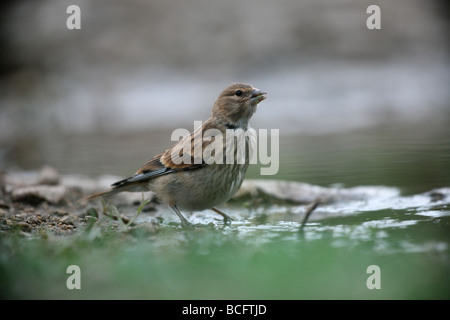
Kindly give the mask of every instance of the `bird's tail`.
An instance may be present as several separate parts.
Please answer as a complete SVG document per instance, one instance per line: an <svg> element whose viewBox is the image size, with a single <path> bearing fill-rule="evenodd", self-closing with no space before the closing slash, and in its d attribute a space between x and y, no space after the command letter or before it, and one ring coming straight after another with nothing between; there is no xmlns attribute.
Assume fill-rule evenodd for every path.
<svg viewBox="0 0 450 320"><path fill-rule="evenodd" d="M96 199L102 197L108 197L124 190L110 189L112 190L108 190L92 194L88 196L81 199L80 202L85 203Z"/></svg>
<svg viewBox="0 0 450 320"><path fill-rule="evenodd" d="M88 196L81 199L80 202L82 203L86 203L101 197L109 197L115 194L125 191L134 191L136 190L133 190L137 188L136 184L122 184L117 186L113 185L111 189L104 191L92 194Z"/></svg>
<svg viewBox="0 0 450 320"><path fill-rule="evenodd" d="M109 197L115 194L126 191L135 192L145 192L150 190L146 184L139 181L132 181L132 176L131 178L127 178L119 181L111 185L111 188L108 190L92 194L86 197L79 200L80 203L85 204L90 201L94 200L101 197Z"/></svg>

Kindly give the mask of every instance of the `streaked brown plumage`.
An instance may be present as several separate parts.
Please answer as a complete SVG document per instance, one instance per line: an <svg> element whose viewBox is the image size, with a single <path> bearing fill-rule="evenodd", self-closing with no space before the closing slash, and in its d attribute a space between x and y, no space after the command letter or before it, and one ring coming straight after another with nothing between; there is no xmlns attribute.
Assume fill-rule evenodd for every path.
<svg viewBox="0 0 450 320"><path fill-rule="evenodd" d="M88 196L85 200L89 201L102 196L109 196L124 191L154 191L160 201L169 205L179 217L183 225L190 225L179 210L197 211L209 208L220 214L227 220L231 218L214 207L225 202L235 194L241 185L248 167L248 149L249 141L246 137L246 148L245 161L237 162L237 152L234 152L234 164L225 164L225 150L219 157L223 156L223 163L209 163L203 157L203 152L216 138L209 135L211 139L201 139L208 136L208 129L216 129L222 133L224 150L228 141L225 141L227 129L238 129L247 130L249 120L256 110L257 104L265 99L265 93L249 84L239 83L233 83L220 94L213 106L211 117L199 128L179 141L173 146L164 152L156 156L139 169L133 176L113 184L111 189ZM174 155L184 156L188 163L174 162ZM202 143L201 147L195 145L193 141ZM191 151L185 154L184 150Z"/></svg>

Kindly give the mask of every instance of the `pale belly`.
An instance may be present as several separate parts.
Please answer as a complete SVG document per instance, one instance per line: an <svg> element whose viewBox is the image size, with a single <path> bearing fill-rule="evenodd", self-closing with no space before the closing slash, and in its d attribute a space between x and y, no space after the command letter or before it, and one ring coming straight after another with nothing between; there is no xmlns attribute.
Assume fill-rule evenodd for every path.
<svg viewBox="0 0 450 320"><path fill-rule="evenodd" d="M196 211L207 209L222 204L231 198L239 189L244 179L249 164L214 164L194 170L176 173L156 178L150 186L150 189L155 192L160 200L172 206L175 205L181 210Z"/></svg>

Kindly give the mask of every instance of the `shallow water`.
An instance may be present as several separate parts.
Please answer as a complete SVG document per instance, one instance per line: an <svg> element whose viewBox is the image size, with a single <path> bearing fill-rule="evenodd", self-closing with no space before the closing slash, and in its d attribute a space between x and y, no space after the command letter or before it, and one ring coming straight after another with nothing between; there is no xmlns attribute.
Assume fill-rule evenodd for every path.
<svg viewBox="0 0 450 320"><path fill-rule="evenodd" d="M230 236L237 240L263 244L276 240L300 242L327 239L331 246L343 246L373 240L375 253L380 254L390 254L400 251L402 247L408 252L440 251L448 255L450 243L450 188L442 188L415 195L403 196L397 188L378 187L348 188L347 196L354 194L355 198L319 205L310 217L302 232L300 232L300 224L309 205L295 205L281 204L253 207L243 210L242 206L234 204L223 208L235 221L227 225L209 210L195 213L189 216L189 220L200 230L204 229L219 230L223 233L225 243ZM145 214L137 218L136 223L149 223L157 217L163 225L177 223L177 217L169 210L162 209L155 214ZM424 237L421 230L433 230L437 231ZM408 233L407 239L401 237Z"/></svg>

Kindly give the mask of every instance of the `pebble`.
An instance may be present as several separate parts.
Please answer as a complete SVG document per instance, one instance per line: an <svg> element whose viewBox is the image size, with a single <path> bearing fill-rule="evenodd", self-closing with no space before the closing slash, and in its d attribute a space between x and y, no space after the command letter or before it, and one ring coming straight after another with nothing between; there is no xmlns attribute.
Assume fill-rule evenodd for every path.
<svg viewBox="0 0 450 320"><path fill-rule="evenodd" d="M51 186L49 185L38 185L34 186L19 187L15 189L11 192L11 196L14 201L26 202L27 203L36 204L45 201L52 204L57 204L61 202L64 198L66 193L66 187L62 185Z"/></svg>
<svg viewBox="0 0 450 320"><path fill-rule="evenodd" d="M24 222L18 222L17 225L21 231L26 232L31 232L32 228L28 223Z"/></svg>
<svg viewBox="0 0 450 320"><path fill-rule="evenodd" d="M45 166L40 170L38 178L38 184L45 185L58 185L60 181L60 177L58 172L53 168L49 166Z"/></svg>

